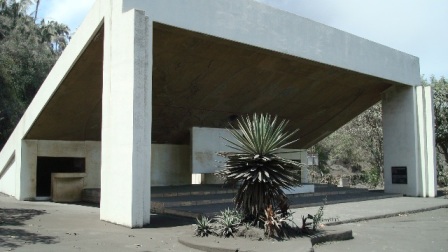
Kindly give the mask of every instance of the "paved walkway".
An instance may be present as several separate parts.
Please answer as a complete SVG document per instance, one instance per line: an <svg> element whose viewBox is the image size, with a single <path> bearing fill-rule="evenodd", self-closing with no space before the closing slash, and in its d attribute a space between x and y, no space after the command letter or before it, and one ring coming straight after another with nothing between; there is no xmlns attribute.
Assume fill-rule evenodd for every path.
<svg viewBox="0 0 448 252"><path fill-rule="evenodd" d="M129 251L196 251L177 242L180 240L195 244L202 248L216 248L220 251L270 251L309 251L311 247L310 238L299 238L284 242L272 241L254 241L238 238L223 239L214 237L204 238L193 237L192 219L163 215L153 215L151 225L142 229L130 229L104 222L99 220L99 208L85 206L61 204L46 202L21 202L4 195L0 195L0 251ZM440 198L419 198L403 197L401 198L385 199L327 205L325 211L325 218L337 218L342 222L347 222L386 217L411 212L426 211L439 208L448 208L448 199ZM302 215L315 213L318 207L307 207L293 210L297 219ZM346 225L326 226L323 230L340 230L346 228Z"/></svg>

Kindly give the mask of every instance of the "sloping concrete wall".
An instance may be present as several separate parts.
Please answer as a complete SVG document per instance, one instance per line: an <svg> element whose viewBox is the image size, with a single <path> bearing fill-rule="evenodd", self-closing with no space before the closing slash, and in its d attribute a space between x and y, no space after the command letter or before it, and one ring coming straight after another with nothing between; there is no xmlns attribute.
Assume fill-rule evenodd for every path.
<svg viewBox="0 0 448 252"><path fill-rule="evenodd" d="M47 77L19 122L5 145L0 153L0 174L6 174L6 169L8 169L8 183L4 176L0 177L0 183L2 186L7 183L10 185L14 184L15 188L7 190L16 198L22 200L33 197L30 187L28 183L30 179L27 164L21 162L27 160L25 157L22 161L22 155L28 155L27 147L23 140L27 132L28 132L50 98L55 92L77 60L88 45L90 41L101 27L103 23L104 13L108 8L105 7L110 4L110 0L98 0L93 7L72 39ZM10 167L6 165L13 152L15 155L15 163ZM11 172L15 171L15 183L10 182L12 177ZM116 1L120 6L121 10L121 1Z"/></svg>
<svg viewBox="0 0 448 252"><path fill-rule="evenodd" d="M15 194L16 182L16 178L15 178L17 167L15 161L15 154L13 154L7 162L7 163L3 165L3 168L1 173L0 174L0 192L9 195L14 196Z"/></svg>

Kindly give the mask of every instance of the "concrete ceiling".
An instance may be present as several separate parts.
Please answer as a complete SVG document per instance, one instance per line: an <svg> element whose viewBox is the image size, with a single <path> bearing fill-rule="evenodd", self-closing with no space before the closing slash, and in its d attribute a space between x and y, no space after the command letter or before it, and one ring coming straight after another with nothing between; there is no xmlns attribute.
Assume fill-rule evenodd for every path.
<svg viewBox="0 0 448 252"><path fill-rule="evenodd" d="M101 140L102 86L103 45L104 37L104 32L101 28L94 38L74 65L52 97L50 99L29 131L26 136L27 139L63 140Z"/></svg>
<svg viewBox="0 0 448 252"><path fill-rule="evenodd" d="M299 140L294 147L303 148L310 146L340 127L366 109L380 100L382 92L395 83L390 81L279 53L169 26L155 23L153 35L153 115L152 138L154 143L188 144L190 140L190 130L192 126L205 127L227 127L230 118L253 113L270 113L289 120L289 130L299 128ZM38 118L26 137L30 139L69 140L101 140L101 112L103 41L103 30L101 29L74 66Z"/></svg>
<svg viewBox="0 0 448 252"><path fill-rule="evenodd" d="M154 24L153 112L153 140L159 143L189 143L189 130L192 126L213 127L227 127L230 117L256 113L269 113L289 120L289 130L300 128L298 136L300 138L295 147L301 148L310 146L326 136L380 100L382 92L395 83L386 80L283 54L214 37L175 28L160 24Z"/></svg>

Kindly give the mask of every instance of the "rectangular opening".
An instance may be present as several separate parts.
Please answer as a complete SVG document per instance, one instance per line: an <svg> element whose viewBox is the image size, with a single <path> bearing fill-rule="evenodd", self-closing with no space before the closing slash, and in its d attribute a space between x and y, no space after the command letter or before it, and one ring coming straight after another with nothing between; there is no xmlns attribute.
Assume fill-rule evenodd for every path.
<svg viewBox="0 0 448 252"><path fill-rule="evenodd" d="M85 173L85 158L61 157L37 157L36 192L36 197L50 197L51 193L51 173Z"/></svg>

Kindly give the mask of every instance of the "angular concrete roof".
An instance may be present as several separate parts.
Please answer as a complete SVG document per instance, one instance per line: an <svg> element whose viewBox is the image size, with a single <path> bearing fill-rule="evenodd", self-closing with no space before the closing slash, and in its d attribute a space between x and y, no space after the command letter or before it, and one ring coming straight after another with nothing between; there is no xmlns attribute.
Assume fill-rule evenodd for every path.
<svg viewBox="0 0 448 252"><path fill-rule="evenodd" d="M190 140L189 130L192 126L207 127L226 127L230 117L252 113L271 113L290 120L290 128L300 128L300 140L295 147L307 148L329 134L381 99L381 93L393 85L417 85L419 78L418 58L295 15L274 9L253 1L155 0L151 1L123 1L123 11L133 8L145 10L153 33L153 67L152 71L153 109L152 142L159 143L188 144ZM90 36L79 55L25 135L29 139L76 140L101 140L101 112L103 45L104 29L98 27Z"/></svg>

